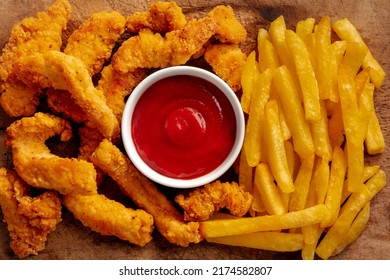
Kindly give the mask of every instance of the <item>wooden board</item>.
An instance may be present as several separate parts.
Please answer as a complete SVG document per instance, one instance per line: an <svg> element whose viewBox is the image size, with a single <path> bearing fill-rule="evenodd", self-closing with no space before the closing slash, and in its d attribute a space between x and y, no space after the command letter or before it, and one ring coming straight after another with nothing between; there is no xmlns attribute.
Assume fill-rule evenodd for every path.
<svg viewBox="0 0 390 280"><path fill-rule="evenodd" d="M248 37L242 46L247 53L254 48L258 27L268 27L269 23L279 15L284 15L288 28L293 28L296 21L309 17L313 17L318 20L325 15L329 15L332 21L347 17L353 22L360 32L374 55L383 66L386 72L390 74L390 7L387 0L347 0L343 1L329 0L308 1L288 0L242 0L222 1L208 0L186 1L178 0L177 2L188 16L201 17L218 4L228 4L233 7L237 16L248 31ZM153 241L142 248L130 244L113 237L104 237L85 228L64 209L63 221L54 232L50 234L44 251L27 259L300 259L300 253L279 253L236 247L228 247L204 242L184 248L171 245L155 231ZM360 237L334 259L390 259L390 189L387 185L372 202L370 219L367 227ZM80 0L70 0L73 7L73 15L67 32L70 32L94 12L105 10L117 10L128 16L133 12L146 10L152 1L130 1L98 0L94 1ZM33 16L39 11L45 10L53 1L49 0L34 1L24 0L0 0L0 48L6 43L12 25L27 16ZM375 94L375 103L385 138L389 140L390 126L389 118L390 114L389 100L390 84L388 77L384 84ZM0 223L0 259L17 259L9 247L8 232L4 223ZM367 163L380 164L389 176L390 166L390 151L387 147L385 152L378 156L368 158ZM0 110L0 142L4 139L4 130L13 120ZM6 149L0 145L0 165L5 166L11 162Z"/></svg>

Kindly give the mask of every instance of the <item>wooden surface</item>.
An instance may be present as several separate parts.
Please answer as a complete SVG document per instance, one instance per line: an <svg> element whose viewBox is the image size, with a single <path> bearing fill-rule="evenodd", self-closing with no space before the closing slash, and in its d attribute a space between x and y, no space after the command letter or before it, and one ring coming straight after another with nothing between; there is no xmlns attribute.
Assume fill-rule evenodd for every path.
<svg viewBox="0 0 390 280"><path fill-rule="evenodd" d="M360 32L374 55L389 75L390 71L390 6L388 0L348 0L342 1L330 0L310 1L286 0L260 0L215 1L211 0L185 1L178 0L177 2L188 16L200 17L218 4L229 4L234 8L236 15L248 30L248 37L242 46L247 53L254 48L256 34L259 27L268 27L269 23L279 15L284 15L288 28L294 28L297 21L312 16L318 20L325 15L329 15L332 21L347 17L353 22ZM204 242L184 249L170 244L154 231L154 241L142 248L130 244L113 237L103 237L82 226L70 213L64 210L63 221L54 232L49 235L45 250L27 259L300 259L300 253L279 253L235 247L228 247ZM390 259L390 189L387 185L372 201L371 216L367 227L360 237L334 259ZM70 0L73 7L72 19L67 32L71 31L94 12L105 10L119 10L125 15L146 9L152 1L129 1L99 0L93 1L79 0ZM27 16L33 16L39 11L45 10L53 1L49 0L36 1L24 0L0 0L0 48L6 43L12 25ZM390 138L390 109L389 105L390 83L387 77L384 84L375 94L375 104L386 140ZM9 238L5 223L0 223L0 259L16 259L9 247ZM390 151L387 147L385 152L378 156L367 158L367 163L380 164L389 178L390 164ZM4 129L12 120L0 111L0 142L4 140ZM0 166L7 166L10 162L9 155L4 147L0 144Z"/></svg>

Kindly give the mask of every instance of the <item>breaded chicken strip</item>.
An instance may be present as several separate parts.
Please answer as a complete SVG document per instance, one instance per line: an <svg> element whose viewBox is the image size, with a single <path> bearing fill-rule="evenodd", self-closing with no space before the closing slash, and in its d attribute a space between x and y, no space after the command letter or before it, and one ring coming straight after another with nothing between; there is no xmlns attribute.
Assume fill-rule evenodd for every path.
<svg viewBox="0 0 390 280"><path fill-rule="evenodd" d="M199 243L202 239L198 230L199 224L196 222L185 223L182 216L168 198L159 191L157 187L137 170L126 156L115 146L107 140L103 140L92 156L92 162L101 168L119 184L124 194L128 196L140 207L149 213L154 217L155 224L160 233L170 242L182 246L187 246L191 243Z"/></svg>
<svg viewBox="0 0 390 280"><path fill-rule="evenodd" d="M26 85L19 81L19 77L14 71L14 66L17 60L24 56L28 56L37 52L45 52L51 50L60 50L62 43L62 31L66 29L66 26L71 14L71 6L67 0L58 0L45 12L38 13L36 17L26 18L12 28L8 42L4 48L0 57L0 103L4 110L11 116L30 116L35 112L39 102L39 98L41 93L40 88Z"/></svg>
<svg viewBox="0 0 390 280"><path fill-rule="evenodd" d="M51 153L49 149L45 144L46 140L55 135L60 135L62 141L68 141L72 135L70 124L66 121L62 119L48 114L41 113L37 113L32 117L26 117L19 120L10 125L7 129L8 136L5 141L6 146L11 146L13 163L19 176L30 185L38 188L51 189L57 190L62 194L74 193L89 194L97 192L96 179L96 172L92 163L72 158L62 158Z"/></svg>
<svg viewBox="0 0 390 280"><path fill-rule="evenodd" d="M123 74L133 71L138 68L162 68L170 66L184 64L190 59L192 55L198 52L203 46L215 33L217 27L214 21L210 17L197 20L190 20L182 29L173 31L166 33L164 37L158 33L154 33L149 29L144 29L140 31L138 35L130 38L124 42L113 57L112 62L115 70Z"/></svg>
<svg viewBox="0 0 390 280"><path fill-rule="evenodd" d="M242 52L238 45L232 44L215 44L209 46L206 50L204 54L205 59L212 67L214 72L220 77L236 92L241 89L241 78L242 70L247 58L246 54Z"/></svg>
<svg viewBox="0 0 390 280"><path fill-rule="evenodd" d="M57 193L53 191L48 191L36 197L31 197L29 193L29 186L17 176L15 172L8 170L4 168L0 168L0 204L4 219L8 226L10 237L10 246L14 253L20 258L24 258L31 254L36 255L40 251L44 249L48 234L56 229L57 224L61 221L61 202Z"/></svg>
<svg viewBox="0 0 390 280"><path fill-rule="evenodd" d="M207 15L209 17L213 19L217 23L217 28L215 36L217 40L223 43L229 43L238 44L242 42L246 37L247 33L245 29L241 23L237 19L231 6L227 6L219 5L212 9Z"/></svg>
<svg viewBox="0 0 390 280"><path fill-rule="evenodd" d="M74 56L82 61L91 76L97 74L102 68L104 64L110 57L113 49L120 36L124 33L126 21L125 17L120 13L116 11L103 12L96 12L88 19L76 30L72 33L68 39L67 45L64 50L65 54ZM47 93L47 100L49 108L55 113L59 113L77 122L82 122L87 119L87 115L83 110L71 97L70 92L51 89Z"/></svg>
<svg viewBox="0 0 390 280"><path fill-rule="evenodd" d="M219 180L206 185L202 188L197 188L186 196L182 194L180 194L175 197L175 201L182 207L185 213L183 218L187 221L201 221L206 220L213 214L224 208L228 209L232 215L239 217L243 216L247 213L251 206L253 198L251 194L247 192L235 182L229 183L221 183Z"/></svg>
<svg viewBox="0 0 390 280"><path fill-rule="evenodd" d="M153 230L153 216L142 210L134 210L126 207L120 203L109 199L103 195L98 194L90 195L69 194L63 197L63 203L83 225L88 227L94 231L104 235L113 235L137 245L144 246L152 240L151 234Z"/></svg>
<svg viewBox="0 0 390 280"><path fill-rule="evenodd" d="M143 12L137 12L127 18L127 23L126 27L129 32L137 33L146 28L158 33L165 33L171 31L180 29L184 27L187 22L186 18L181 9L174 1L166 2L158 1L150 5L149 11Z"/></svg>
<svg viewBox="0 0 390 280"><path fill-rule="evenodd" d="M97 89L101 90L105 95L107 106L112 110L119 122L121 122L123 112L125 105L125 99L132 91L136 85L146 77L147 73L146 69L137 69L132 72L122 74L116 71L111 64L103 68L101 78L97 86Z"/></svg>
<svg viewBox="0 0 390 280"><path fill-rule="evenodd" d="M113 139L119 136L119 124L111 109L107 105L103 93L94 87L91 77L83 62L79 59L69 55L56 51L50 51L43 54L37 54L25 57L20 59L17 65L17 71L22 78L27 82L40 85L42 88L49 87L69 91L73 100L82 108L87 115L89 121L101 132L103 136L109 139Z"/></svg>

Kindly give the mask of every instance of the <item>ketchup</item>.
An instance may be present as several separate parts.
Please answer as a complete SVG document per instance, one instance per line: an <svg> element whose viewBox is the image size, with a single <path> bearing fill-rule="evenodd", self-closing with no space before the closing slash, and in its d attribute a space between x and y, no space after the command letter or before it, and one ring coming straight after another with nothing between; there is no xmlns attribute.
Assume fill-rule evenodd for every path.
<svg viewBox="0 0 390 280"><path fill-rule="evenodd" d="M206 174L220 165L229 154L234 144L236 131L236 123L233 109L226 96L215 86L207 81L197 77L181 75L169 77L158 81L146 90L139 100L134 110L131 126L134 144L141 158L153 169L159 173L172 178L189 179Z"/></svg>

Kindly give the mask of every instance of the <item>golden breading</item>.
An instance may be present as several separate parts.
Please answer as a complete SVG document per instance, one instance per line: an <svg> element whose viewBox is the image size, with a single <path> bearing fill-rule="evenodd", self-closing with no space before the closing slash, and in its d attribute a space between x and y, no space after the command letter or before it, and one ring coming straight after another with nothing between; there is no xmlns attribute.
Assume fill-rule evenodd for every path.
<svg viewBox="0 0 390 280"><path fill-rule="evenodd" d="M70 139L72 133L70 125L67 121L51 115L42 113L37 113L32 117L26 117L19 120L10 125L7 129L8 136L5 142L6 146L11 146L13 163L18 174L22 179L32 186L39 188L58 190L61 194L78 193L88 194L97 192L96 179L96 172L92 163L74 158L62 158L51 153L49 149L45 144L46 140L55 135L60 135L62 141L66 141Z"/></svg>
<svg viewBox="0 0 390 280"><path fill-rule="evenodd" d="M181 29L187 22L186 18L181 9L175 2L165 2L159 1L151 4L149 10L144 12L137 12L127 18L127 23L126 27L129 32L137 33L141 30L145 28L151 29L155 32L160 33L164 33L175 30Z"/></svg>
<svg viewBox="0 0 390 280"><path fill-rule="evenodd" d="M226 82L235 92L241 89L241 76L243 68L247 58L246 54L242 52L238 45L232 44L215 44L209 46L206 50L204 54L205 59L212 67L214 72Z"/></svg>
<svg viewBox="0 0 390 280"><path fill-rule="evenodd" d="M53 191L48 191L36 197L29 196L29 187L25 182L21 180L15 172L8 170L4 168L0 168L0 204L4 219L8 226L10 237L10 246L13 251L18 257L23 258L31 254L36 255L40 251L44 249L48 234L53 231L61 220L61 202L57 193Z"/></svg>
<svg viewBox="0 0 390 280"><path fill-rule="evenodd" d="M137 170L126 156L115 146L105 138L101 143L92 156L91 161L101 168L119 184L123 193L129 197L140 207L153 215L157 229L169 242L185 247L192 243L199 243L202 239L198 232L199 224L196 222L185 223L182 216L169 199L163 194L159 190L155 185Z"/></svg>
<svg viewBox="0 0 390 280"><path fill-rule="evenodd" d="M138 68L162 68L170 66L185 64L190 59L193 54L197 53L210 38L215 34L216 26L215 22L210 18L206 17L198 20L190 20L182 29L173 31L166 33L164 37L158 33L154 33L149 29L144 29L136 36L131 37L124 42L113 57L112 63L115 70L123 74L133 71Z"/></svg>
<svg viewBox="0 0 390 280"><path fill-rule="evenodd" d="M235 182L229 183L221 183L219 180L208 184L201 188L196 189L187 195L180 194L175 197L175 201L184 209L184 219L187 221L201 221L206 220L213 214L224 208L228 209L232 215L239 217L243 216L247 213L251 206L253 197Z"/></svg>
<svg viewBox="0 0 390 280"><path fill-rule="evenodd" d="M56 51L50 51L43 54L37 54L25 57L20 59L18 65L18 74L27 82L40 85L42 88L49 87L69 91L73 100L82 108L87 115L87 120L92 123L106 138L113 139L119 136L119 124L115 116L111 110L107 105L103 93L94 87L91 77L83 62L79 59L69 55Z"/></svg>
<svg viewBox="0 0 390 280"><path fill-rule="evenodd" d="M241 23L237 19L231 6L218 5L213 9L206 15L211 18L216 22L217 26L215 37L217 40L223 43L229 43L238 44L242 42L246 37L247 33L245 29Z"/></svg>
<svg viewBox="0 0 390 280"><path fill-rule="evenodd" d="M63 197L63 203L73 214L80 221L86 226L103 235L113 235L143 247L152 240L151 234L153 230L153 216L142 210L136 210L126 207L120 203L110 199L100 194L86 195L70 194Z"/></svg>
<svg viewBox="0 0 390 280"><path fill-rule="evenodd" d="M30 116L36 111L41 93L39 88L20 82L18 76L14 71L15 62L22 57L38 52L42 53L51 50L60 50L62 43L62 31L66 29L66 26L71 14L71 6L67 0L58 0L45 12L38 13L36 17L26 18L13 27L7 44L3 49L0 58L0 89L1 94L0 99L0 104L7 113L11 116Z"/></svg>

